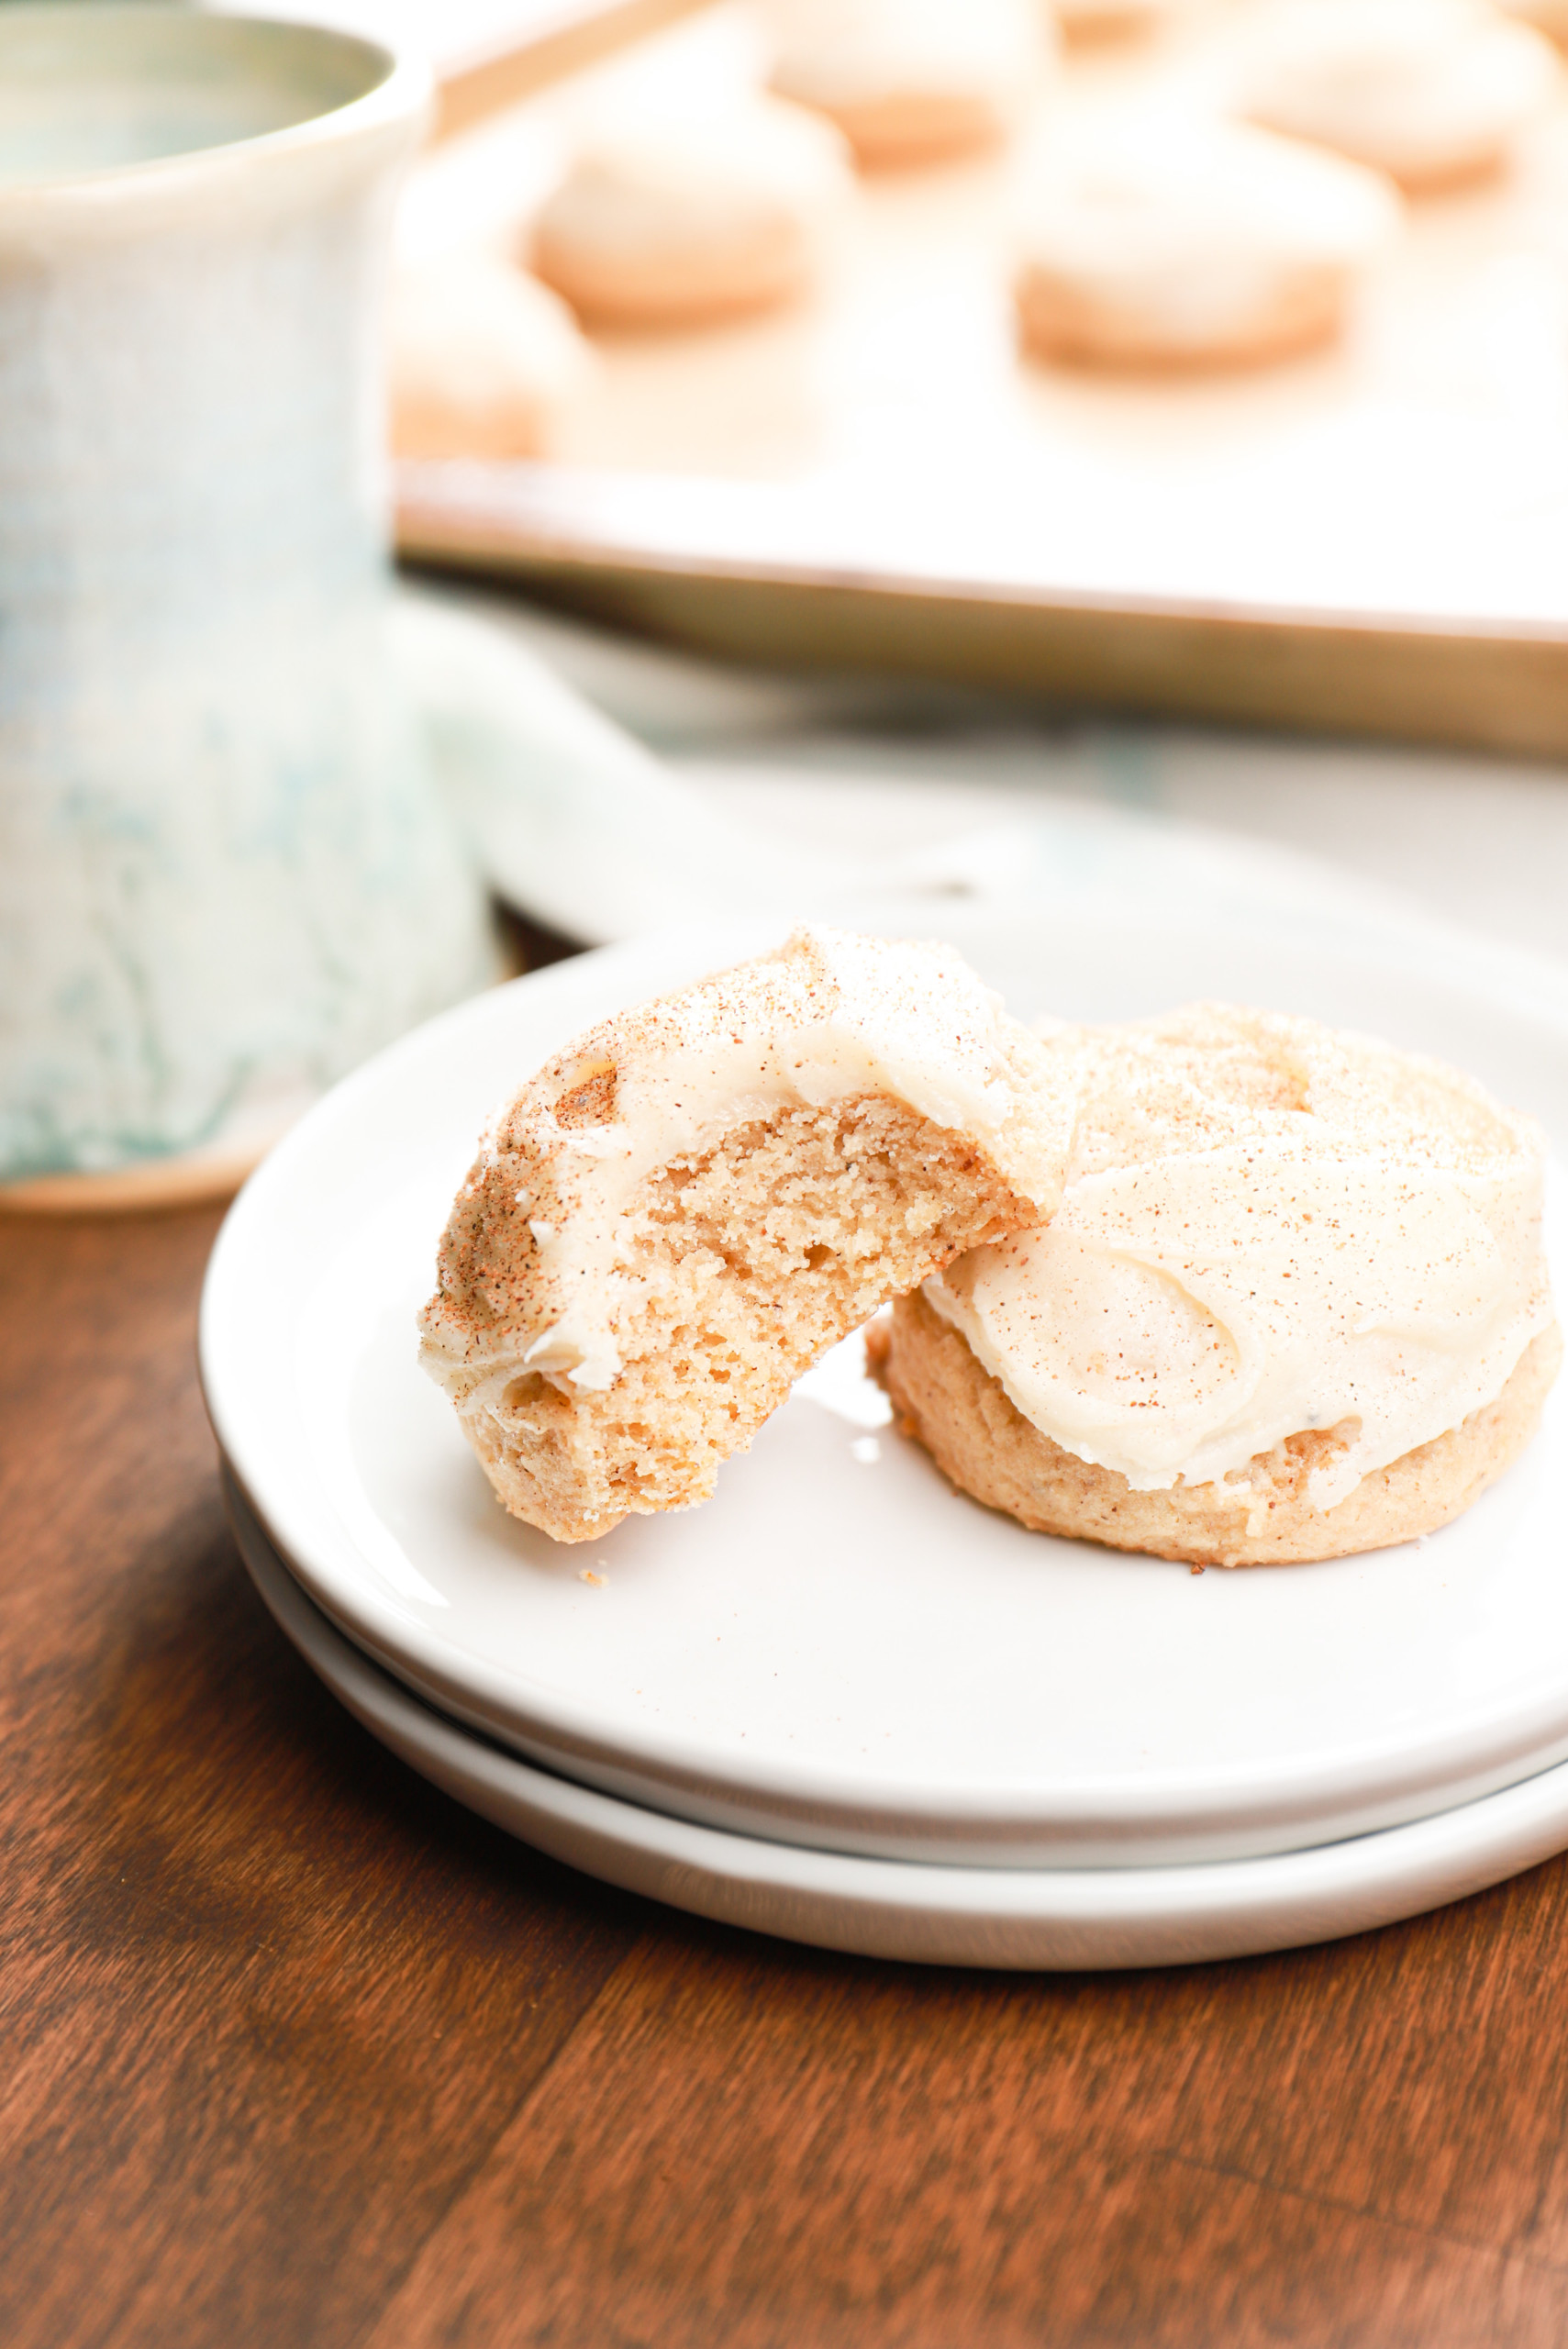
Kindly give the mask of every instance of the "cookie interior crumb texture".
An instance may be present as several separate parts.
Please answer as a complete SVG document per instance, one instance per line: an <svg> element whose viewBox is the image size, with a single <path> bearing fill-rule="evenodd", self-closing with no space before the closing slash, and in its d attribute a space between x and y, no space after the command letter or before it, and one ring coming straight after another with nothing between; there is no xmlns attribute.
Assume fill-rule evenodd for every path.
<svg viewBox="0 0 1568 2349"><path fill-rule="evenodd" d="M804 1370L893 1295L912 1288L962 1250L1037 1222L1056 1206L1068 1130L1043 1081L1046 1048L1002 1010L951 950L862 940L817 930L797 933L781 952L603 1024L543 1069L496 1119L454 1208L440 1251L438 1290L422 1318L424 1364L446 1388L500 1498L512 1512L563 1542L598 1537L626 1516L691 1506L710 1496L722 1461L745 1447Z"/></svg>

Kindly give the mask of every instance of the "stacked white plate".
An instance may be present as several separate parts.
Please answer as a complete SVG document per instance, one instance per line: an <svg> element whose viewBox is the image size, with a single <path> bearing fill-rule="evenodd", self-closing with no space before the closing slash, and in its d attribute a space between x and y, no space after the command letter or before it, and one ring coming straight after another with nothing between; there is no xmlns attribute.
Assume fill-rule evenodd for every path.
<svg viewBox="0 0 1568 2349"><path fill-rule="evenodd" d="M323 1678L377 1735L461 1799L560 1858L686 1909L810 1942L903 1958L1019 1966L1124 1965L1236 1954L1356 1932L1480 1888L1568 1844L1568 1386L1527 1457L1457 1524L1418 1544L1317 1566L1195 1576L1183 1567L1032 1535L962 1498L893 1430L854 1340L808 1378L700 1512L627 1523L597 1545L559 1547L499 1510L444 1398L417 1368L413 1317L430 1289L436 1241L487 1109L574 1032L605 1014L773 941L749 928L644 940L559 966L470 1005L395 1046L324 1100L250 1181L217 1243L203 1309L203 1372L246 1560L272 1612ZM1264 902L1208 924L1151 901L1040 918L953 901L940 923L1019 1012L1119 1019L1205 994L1306 1012L1450 1057L1544 1120L1559 1152L1568 1146L1568 988L1555 970L1411 925Z"/></svg>

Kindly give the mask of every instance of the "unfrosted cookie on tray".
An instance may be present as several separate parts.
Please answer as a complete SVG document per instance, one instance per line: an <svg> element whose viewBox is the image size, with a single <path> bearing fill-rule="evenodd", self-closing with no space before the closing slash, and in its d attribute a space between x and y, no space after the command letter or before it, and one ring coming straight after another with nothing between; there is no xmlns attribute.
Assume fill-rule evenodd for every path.
<svg viewBox="0 0 1568 2349"><path fill-rule="evenodd" d="M536 457L548 452L560 420L594 378L595 359L568 306L545 286L497 256L471 253L440 258L395 273L390 302L389 367L393 445L397 455L417 459Z"/></svg>
<svg viewBox="0 0 1568 2349"><path fill-rule="evenodd" d="M1149 34L1191 12L1195 0L1054 0L1054 14L1062 32L1070 42L1095 42Z"/></svg>
<svg viewBox="0 0 1568 2349"><path fill-rule="evenodd" d="M1402 211L1397 192L1386 178L1336 156L1248 126L1218 120L1135 117L1044 139L1022 179L1015 295L1021 342L1035 355L1080 364L1164 368L1260 363L1322 342L1339 332L1359 279L1396 237Z"/></svg>
<svg viewBox="0 0 1568 2349"><path fill-rule="evenodd" d="M1454 1518L1518 1455L1534 1430L1562 1352L1541 1252L1543 1147L1539 1131L1453 1070L1310 1022L1209 1005L1122 1030L1064 1030L1053 1040L1054 1085L1076 1096L1078 1115L1061 1208L1048 1228L979 1248L894 1307L881 1372L903 1419L956 1485L1032 1528L1205 1564L1233 1565L1323 1559L1412 1539Z"/></svg>
<svg viewBox="0 0 1568 2349"><path fill-rule="evenodd" d="M1559 61L1550 43L1528 24L1506 18L1484 0L1276 0L1246 33L1246 58L1240 72L1238 110L1269 128L1329 147L1388 173L1410 193L1438 190L1489 174L1500 165L1517 134L1549 104L1560 79Z"/></svg>
<svg viewBox="0 0 1568 2349"><path fill-rule="evenodd" d="M806 929L775 952L600 1024L535 1075L495 1120L453 1209L439 1252L438 1289L422 1317L422 1362L448 1392L498 1496L512 1512L565 1542L601 1536L627 1515L688 1507L710 1496L722 1461L746 1446L802 1372L884 1302L981 1241L1036 1223L1055 1208L1069 1129L1041 1077L1050 1055L950 950Z"/></svg>
<svg viewBox="0 0 1568 2349"><path fill-rule="evenodd" d="M904 167L940 161L995 146L1009 136L1054 55L1056 40L1052 18L1035 0L777 0L770 17L777 43L771 79L775 91L834 121L866 167Z"/></svg>
<svg viewBox="0 0 1568 2349"><path fill-rule="evenodd" d="M806 110L760 94L722 110L615 125L587 140L535 220L528 250L533 268L590 324L651 327L689 325L770 307L802 292L815 275L832 222L853 191L849 150L831 127Z"/></svg>

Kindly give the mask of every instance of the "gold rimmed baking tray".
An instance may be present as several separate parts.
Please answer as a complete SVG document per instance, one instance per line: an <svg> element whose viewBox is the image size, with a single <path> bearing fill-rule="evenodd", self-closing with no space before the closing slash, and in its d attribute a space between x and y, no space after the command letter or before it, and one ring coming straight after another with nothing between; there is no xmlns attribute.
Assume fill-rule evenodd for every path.
<svg viewBox="0 0 1568 2349"><path fill-rule="evenodd" d="M1016 156L864 179L816 292L793 308L696 332L599 336L597 381L563 422L550 463L405 466L398 483L398 545L411 561L517 578L534 592L665 638L748 660L905 670L1034 692L1069 705L1454 742L1551 757L1568 747L1568 103L1522 137L1511 169L1492 184L1414 205L1405 239L1368 284L1339 346L1265 371L1175 379L1091 375L1019 358L1007 294ZM525 189L602 99L733 71L742 18L724 5L487 125L487 189ZM1241 0L1219 0L1173 45L1129 45L1070 61L1048 104L1059 117L1180 81L1199 94Z"/></svg>

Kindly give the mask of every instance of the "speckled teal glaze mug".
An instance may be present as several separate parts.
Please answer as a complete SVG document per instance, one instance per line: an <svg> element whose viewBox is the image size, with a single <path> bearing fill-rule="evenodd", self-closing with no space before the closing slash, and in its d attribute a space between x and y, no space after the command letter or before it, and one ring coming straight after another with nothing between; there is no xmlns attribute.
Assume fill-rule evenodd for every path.
<svg viewBox="0 0 1568 2349"><path fill-rule="evenodd" d="M390 659L379 365L380 288L397 180L418 138L428 97L422 72L362 40L306 28L144 6L0 7L0 1184L240 1151L383 1041L493 976L494 954L481 884L433 786Z"/></svg>

